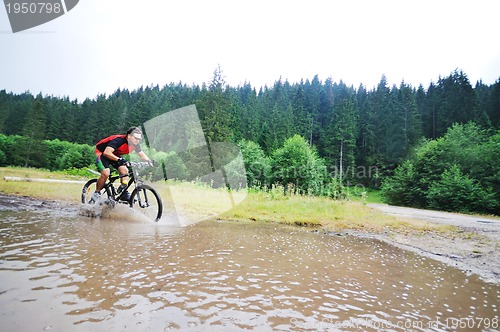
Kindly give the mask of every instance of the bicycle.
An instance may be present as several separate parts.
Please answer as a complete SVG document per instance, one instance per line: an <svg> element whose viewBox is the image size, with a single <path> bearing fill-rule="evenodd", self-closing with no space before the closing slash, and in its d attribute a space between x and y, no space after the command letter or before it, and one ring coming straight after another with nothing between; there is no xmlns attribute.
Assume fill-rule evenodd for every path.
<svg viewBox="0 0 500 332"><path fill-rule="evenodd" d="M129 169L129 181L127 186L122 192L118 193L114 185L115 180L120 179L121 175L110 175L101 192L107 194L107 200L103 203L113 207L118 203L129 204L130 208L134 208L156 222L161 218L163 208L161 198L154 188L144 183L140 176L139 171L151 165L146 162L128 162L127 166ZM81 196L82 204L96 204L100 202L93 202L91 197L96 188L97 179L90 179L83 187ZM135 183L135 187L132 192L128 201L124 201L120 199L122 193L130 188Z"/></svg>

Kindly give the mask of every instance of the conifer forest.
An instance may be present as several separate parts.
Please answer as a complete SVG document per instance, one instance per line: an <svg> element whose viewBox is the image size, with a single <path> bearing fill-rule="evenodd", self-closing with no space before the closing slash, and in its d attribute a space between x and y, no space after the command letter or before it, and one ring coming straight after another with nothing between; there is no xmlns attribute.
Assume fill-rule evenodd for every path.
<svg viewBox="0 0 500 332"><path fill-rule="evenodd" d="M135 90L119 89L109 95L99 95L82 101L27 92L18 94L0 90L0 165L28 166L52 169L78 167L91 164L93 156L91 147L75 153L74 149L93 145L102 138L117 133L124 133L128 127L141 124L163 113L195 103L208 142L233 142L240 146L245 160L249 186L268 187L274 184L294 184L294 189L302 194L342 196L342 188L352 186L381 189L387 202L402 205L458 211L500 214L500 167L497 159L500 154L500 78L493 84L471 83L464 72L456 70L445 77L440 77L427 86L414 87L403 82L389 87L384 75L377 86L369 88L363 85L356 87L329 78L322 80L318 76L295 83L278 79L273 85L255 89L249 82L239 86L227 86L221 69L217 68L203 85L188 85L181 83L141 87ZM285 178L297 173L277 171L295 164L307 167L299 179ZM80 164L72 162L78 156ZM63 155L71 152L74 158Z"/></svg>

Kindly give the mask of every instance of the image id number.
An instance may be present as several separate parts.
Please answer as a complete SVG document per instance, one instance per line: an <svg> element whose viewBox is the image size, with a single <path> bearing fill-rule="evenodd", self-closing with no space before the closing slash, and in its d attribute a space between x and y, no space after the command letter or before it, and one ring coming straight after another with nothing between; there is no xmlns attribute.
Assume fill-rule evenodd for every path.
<svg viewBox="0 0 500 332"><path fill-rule="evenodd" d="M499 325L499 317L489 318L478 318L480 317L472 318L473 317L465 318L452 318L454 317L445 319L447 328L469 328L473 329L478 328L485 328L490 329L488 328L498 329Z"/></svg>
<svg viewBox="0 0 500 332"><path fill-rule="evenodd" d="M27 13L34 14L39 14L44 13L49 14L53 13L57 14L61 13L63 9L60 3L56 3L34 2L15 2L13 3L7 3L6 6L8 14L14 13L15 14L29 14Z"/></svg>

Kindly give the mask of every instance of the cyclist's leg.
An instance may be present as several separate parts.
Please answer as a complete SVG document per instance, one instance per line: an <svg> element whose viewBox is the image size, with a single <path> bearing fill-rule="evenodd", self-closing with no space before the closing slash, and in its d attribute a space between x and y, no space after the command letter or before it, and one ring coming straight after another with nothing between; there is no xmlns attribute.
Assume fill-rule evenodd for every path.
<svg viewBox="0 0 500 332"><path fill-rule="evenodd" d="M109 166L110 162L105 156L101 155L100 154L97 158L96 163L97 167L101 174L97 181L96 188L96 192L100 192L104 186L110 174L110 170Z"/></svg>
<svg viewBox="0 0 500 332"><path fill-rule="evenodd" d="M101 191L110 175L110 169L108 168L106 168L100 172L102 173L98 179L96 186L96 191L99 192Z"/></svg>
<svg viewBox="0 0 500 332"><path fill-rule="evenodd" d="M128 167L124 165L118 167L118 173L119 171L121 181L119 181L123 184L128 184L129 179L128 174Z"/></svg>
<svg viewBox="0 0 500 332"><path fill-rule="evenodd" d="M124 201L128 201L130 198L130 193L126 190L124 190L128 184L129 179L128 174L128 167L124 165L122 165L118 167L118 171L120 175L120 180L121 186L120 184L119 192L123 190L122 194L120 195L120 199Z"/></svg>

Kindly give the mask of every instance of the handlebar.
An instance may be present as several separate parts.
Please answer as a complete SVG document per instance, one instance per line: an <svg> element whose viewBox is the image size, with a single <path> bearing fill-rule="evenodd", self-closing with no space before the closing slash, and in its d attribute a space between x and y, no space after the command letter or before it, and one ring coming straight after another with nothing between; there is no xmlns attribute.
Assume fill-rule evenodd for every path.
<svg viewBox="0 0 500 332"><path fill-rule="evenodd" d="M154 167L154 165L149 162L129 162L128 161L127 166L132 167L141 168L150 167Z"/></svg>

